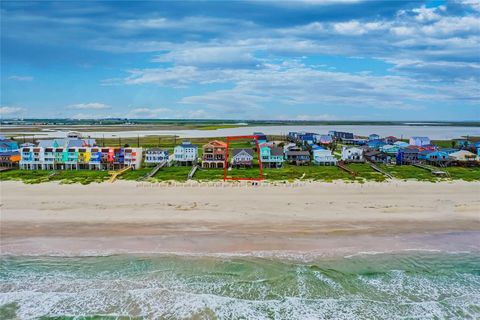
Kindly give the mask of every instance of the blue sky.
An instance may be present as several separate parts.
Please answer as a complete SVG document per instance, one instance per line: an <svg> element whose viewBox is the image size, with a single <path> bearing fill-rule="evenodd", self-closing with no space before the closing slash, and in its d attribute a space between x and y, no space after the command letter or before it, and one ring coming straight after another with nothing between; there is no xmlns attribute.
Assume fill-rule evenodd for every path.
<svg viewBox="0 0 480 320"><path fill-rule="evenodd" d="M294 1L208 1L133 2L123 1L88 2L80 1L47 2L1 1L1 100L0 115L5 118L18 117L77 118L125 117L134 118L166 118L340 120L480 120L480 3L475 0L446 1L304 0Z"/></svg>

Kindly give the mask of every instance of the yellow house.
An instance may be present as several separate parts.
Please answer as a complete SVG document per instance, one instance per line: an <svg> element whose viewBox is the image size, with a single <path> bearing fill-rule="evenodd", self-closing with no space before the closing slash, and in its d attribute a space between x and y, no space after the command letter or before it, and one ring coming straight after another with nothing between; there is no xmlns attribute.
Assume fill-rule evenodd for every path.
<svg viewBox="0 0 480 320"><path fill-rule="evenodd" d="M90 149L88 148L79 148L78 151L78 164L84 165L84 164L88 165L90 161L91 155Z"/></svg>

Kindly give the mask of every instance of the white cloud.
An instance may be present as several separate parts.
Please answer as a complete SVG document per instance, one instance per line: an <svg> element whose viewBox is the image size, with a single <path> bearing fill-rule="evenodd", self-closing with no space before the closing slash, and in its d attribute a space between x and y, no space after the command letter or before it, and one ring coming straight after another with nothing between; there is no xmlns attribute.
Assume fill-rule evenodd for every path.
<svg viewBox="0 0 480 320"><path fill-rule="evenodd" d="M130 110L127 114L128 119L129 118L170 118L172 110L168 108L137 108Z"/></svg>
<svg viewBox="0 0 480 320"><path fill-rule="evenodd" d="M92 102L90 103L85 103L75 104L67 106L68 109L87 110L91 109L92 110L110 109L112 107L106 104L96 102Z"/></svg>
<svg viewBox="0 0 480 320"><path fill-rule="evenodd" d="M259 62L253 55L249 48L244 47L226 46L203 46L203 47L175 50L163 55L157 57L153 61L160 62L174 62L178 65L183 65L207 67L213 67L228 66L237 67L254 66Z"/></svg>
<svg viewBox="0 0 480 320"><path fill-rule="evenodd" d="M0 116L21 116L25 111L25 109L21 107L2 106L0 108Z"/></svg>
<svg viewBox="0 0 480 320"><path fill-rule="evenodd" d="M19 81L33 81L34 77L32 76L23 76L17 75L13 75L7 78L10 80Z"/></svg>
<svg viewBox="0 0 480 320"><path fill-rule="evenodd" d="M91 119L101 119L110 118L114 118L115 116L103 114L82 113L81 113L77 113L69 117L69 118L78 120Z"/></svg>

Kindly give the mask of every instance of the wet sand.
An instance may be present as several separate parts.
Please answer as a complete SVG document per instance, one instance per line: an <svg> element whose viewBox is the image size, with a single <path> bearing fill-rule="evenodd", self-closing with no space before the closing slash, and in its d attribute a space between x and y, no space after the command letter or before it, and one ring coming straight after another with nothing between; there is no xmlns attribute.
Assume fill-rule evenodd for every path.
<svg viewBox="0 0 480 320"><path fill-rule="evenodd" d="M237 187L217 185L169 186L118 181L114 184L62 185L55 183L28 185L18 182L1 182L1 254L64 254L68 255L91 254L174 252L193 253L226 253L292 251L325 254L418 249L433 250L477 250L480 242L480 183L455 182L445 183L401 182L355 184L351 183L308 183L300 185L278 185Z"/></svg>

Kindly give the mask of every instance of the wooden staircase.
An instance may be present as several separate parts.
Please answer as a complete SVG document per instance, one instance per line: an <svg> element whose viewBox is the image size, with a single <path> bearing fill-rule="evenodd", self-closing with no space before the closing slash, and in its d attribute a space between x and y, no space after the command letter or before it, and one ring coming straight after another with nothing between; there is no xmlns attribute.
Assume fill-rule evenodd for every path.
<svg viewBox="0 0 480 320"><path fill-rule="evenodd" d="M116 181L117 177L124 173L125 172L132 169L132 166L129 166L122 169L115 171L110 171L109 173L111 176L109 181L112 183Z"/></svg>
<svg viewBox="0 0 480 320"><path fill-rule="evenodd" d="M366 161L373 170L378 172L386 176L387 178L392 179L393 179L393 176L389 173L383 170L374 163L371 161L367 159Z"/></svg>
<svg viewBox="0 0 480 320"><path fill-rule="evenodd" d="M187 180L191 180L196 172L199 168L199 166L198 165L194 165L190 171L188 175Z"/></svg>
<svg viewBox="0 0 480 320"><path fill-rule="evenodd" d="M343 170L347 172L353 176L357 176L357 173L347 167L346 166L344 161L337 161L337 167L338 167Z"/></svg>
<svg viewBox="0 0 480 320"><path fill-rule="evenodd" d="M444 176L448 177L450 176L448 172L439 170L436 168L428 165L416 163L417 164L413 164L413 166L426 170L430 171L433 175L438 176Z"/></svg>
<svg viewBox="0 0 480 320"><path fill-rule="evenodd" d="M163 161L155 166L151 171L144 176L141 180L146 180L154 176L162 167L166 166L168 162L167 161Z"/></svg>

